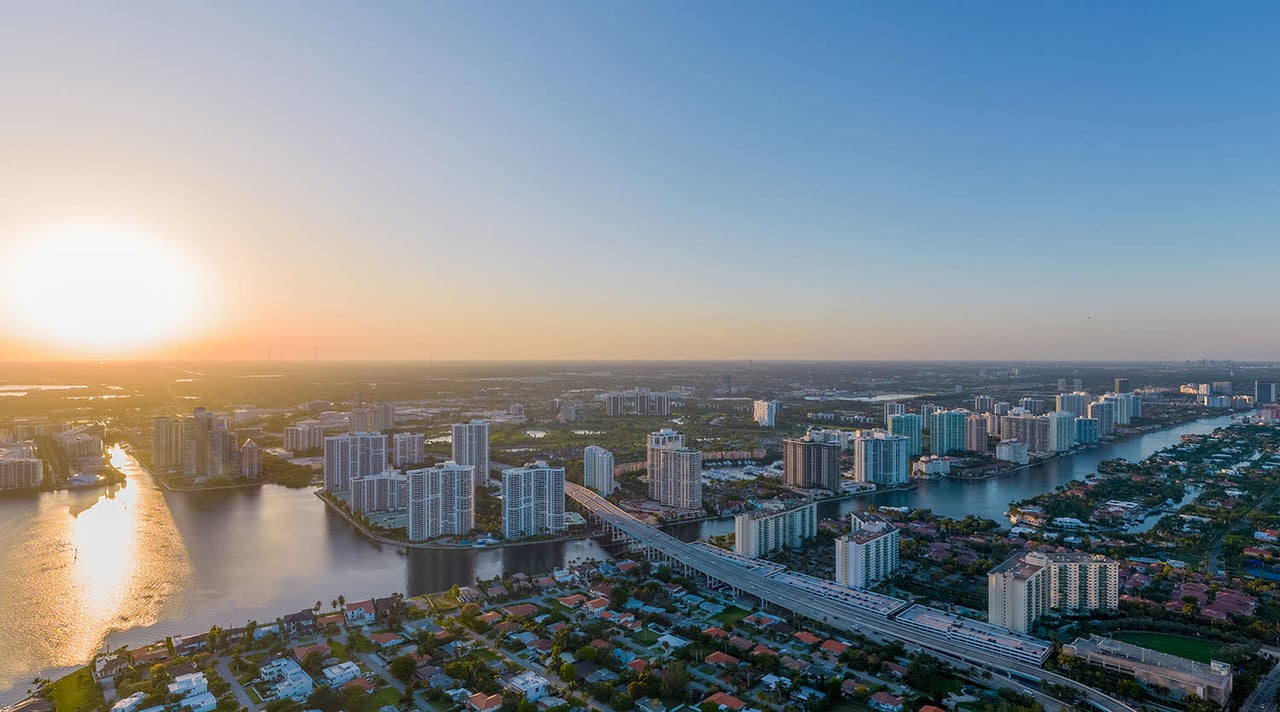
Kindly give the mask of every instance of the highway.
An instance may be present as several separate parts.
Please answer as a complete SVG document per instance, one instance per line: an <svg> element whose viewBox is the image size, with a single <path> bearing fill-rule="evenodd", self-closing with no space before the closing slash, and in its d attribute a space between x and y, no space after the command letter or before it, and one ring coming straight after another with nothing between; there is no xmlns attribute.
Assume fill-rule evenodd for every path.
<svg viewBox="0 0 1280 712"><path fill-rule="evenodd" d="M664 556L739 591L809 619L843 629L885 639L901 640L908 645L927 649L943 658L988 669L994 674L1019 673L1081 691L1097 709L1107 712L1135 712L1134 708L1103 692L1030 664L968 646L891 620L792 585L747 570L711 552L702 550L638 520L594 492L576 484L566 483L566 494L595 516L642 546L660 551Z"/></svg>

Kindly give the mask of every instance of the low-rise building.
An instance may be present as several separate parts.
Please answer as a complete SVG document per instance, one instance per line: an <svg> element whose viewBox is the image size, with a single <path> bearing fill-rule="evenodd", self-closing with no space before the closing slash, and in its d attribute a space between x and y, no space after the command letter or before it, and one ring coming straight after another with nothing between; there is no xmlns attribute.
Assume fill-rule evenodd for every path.
<svg viewBox="0 0 1280 712"><path fill-rule="evenodd" d="M1063 652L1108 669L1132 674L1139 682L1166 688L1177 698L1192 694L1220 705L1226 705L1232 693L1233 675L1230 664L1214 661L1206 664L1096 635L1087 639L1079 638L1063 648Z"/></svg>
<svg viewBox="0 0 1280 712"><path fill-rule="evenodd" d="M323 669L322 674L325 683L331 687L335 687L340 686L360 676L360 668L354 662L348 661L343 662Z"/></svg>
<svg viewBox="0 0 1280 712"><path fill-rule="evenodd" d="M536 702L547 694L547 680L541 676L531 671L526 671L507 681L507 685L511 690L524 695L529 702Z"/></svg>

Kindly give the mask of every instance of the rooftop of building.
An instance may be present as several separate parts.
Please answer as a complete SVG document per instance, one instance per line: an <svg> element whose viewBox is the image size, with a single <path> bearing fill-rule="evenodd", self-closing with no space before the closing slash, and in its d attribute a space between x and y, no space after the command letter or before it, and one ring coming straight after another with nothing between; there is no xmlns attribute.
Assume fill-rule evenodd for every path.
<svg viewBox="0 0 1280 712"><path fill-rule="evenodd" d="M1068 648L1075 650L1077 654L1102 656L1115 660L1123 660L1132 667L1141 669L1145 672L1158 674L1173 680L1222 689L1230 685L1232 677L1230 666L1219 667L1215 670L1214 666L1112 639L1094 635L1087 638L1077 638Z"/></svg>

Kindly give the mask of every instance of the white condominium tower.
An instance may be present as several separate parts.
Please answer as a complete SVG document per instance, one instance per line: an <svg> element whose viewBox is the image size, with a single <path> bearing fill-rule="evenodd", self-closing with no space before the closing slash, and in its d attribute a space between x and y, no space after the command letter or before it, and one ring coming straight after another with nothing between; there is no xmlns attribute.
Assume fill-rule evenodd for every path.
<svg viewBox="0 0 1280 712"><path fill-rule="evenodd" d="M735 519L735 551L746 556L757 557L766 556L786 548L799 549L805 540L816 537L817 527L816 504L809 503L788 509L772 509L764 508L737 515Z"/></svg>
<svg viewBox="0 0 1280 712"><path fill-rule="evenodd" d="M452 460L461 465L474 466L477 485L488 486L490 482L489 435L489 422L482 420L473 420L469 423L452 425Z"/></svg>
<svg viewBox="0 0 1280 712"><path fill-rule="evenodd" d="M395 467L401 468L426 462L425 443L425 435L421 433L398 433L393 436L393 463Z"/></svg>
<svg viewBox="0 0 1280 712"><path fill-rule="evenodd" d="M858 431L853 443L855 466L855 480L865 482L871 482L878 485L891 486L906 484L909 478L909 461L908 450L910 441L908 437L877 429Z"/></svg>
<svg viewBox="0 0 1280 712"><path fill-rule="evenodd" d="M775 421L779 406L779 401L754 400L753 405L753 415L754 419L759 426L764 427L771 428L775 426Z"/></svg>
<svg viewBox="0 0 1280 712"><path fill-rule="evenodd" d="M344 492L349 490L351 479L382 473L386 467L386 437L379 433L348 433L341 435L326 437L324 441L324 482L325 490L331 492Z"/></svg>
<svg viewBox="0 0 1280 712"><path fill-rule="evenodd" d="M537 535L561 532L566 528L565 519L564 468L548 466L546 462L539 461L520 468L504 470L502 474L503 507L502 516L503 537L508 540L516 540Z"/></svg>
<svg viewBox="0 0 1280 712"><path fill-rule="evenodd" d="M294 452L322 448L324 439L324 429L322 423L315 421L303 421L284 428L284 448Z"/></svg>
<svg viewBox="0 0 1280 712"><path fill-rule="evenodd" d="M1051 611L1080 614L1096 610L1113 611L1117 609L1119 596L1118 563L1101 555L1072 552L1033 552L1019 551L988 572L989 607L988 622L1016 632L1026 633L1040 616Z"/></svg>
<svg viewBox="0 0 1280 712"><path fill-rule="evenodd" d="M851 514L852 532L836 540L836 582L848 587L858 589L868 588L892 575L897 570L899 559L899 532L891 523L878 515L865 512L855 512Z"/></svg>
<svg viewBox="0 0 1280 712"><path fill-rule="evenodd" d="M408 511L409 517L408 536L411 541L421 541L442 536L464 536L474 529L475 499L474 467L450 461L441 465L407 472L408 486Z"/></svg>
<svg viewBox="0 0 1280 712"><path fill-rule="evenodd" d="M584 486L595 491L604 496L609 496L614 491L614 456L610 451L600 446L591 445L584 448Z"/></svg>

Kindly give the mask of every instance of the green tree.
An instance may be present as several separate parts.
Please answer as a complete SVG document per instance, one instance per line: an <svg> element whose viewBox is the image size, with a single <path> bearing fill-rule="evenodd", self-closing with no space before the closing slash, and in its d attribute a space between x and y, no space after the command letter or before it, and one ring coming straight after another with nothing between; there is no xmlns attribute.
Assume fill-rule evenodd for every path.
<svg viewBox="0 0 1280 712"><path fill-rule="evenodd" d="M389 672L397 679L404 683L408 684L416 673L416 663L411 655L403 655L392 660L388 667Z"/></svg>
<svg viewBox="0 0 1280 712"><path fill-rule="evenodd" d="M571 683L575 681L577 677L577 671L575 666L570 663L565 663L560 666L559 675L565 682Z"/></svg>

